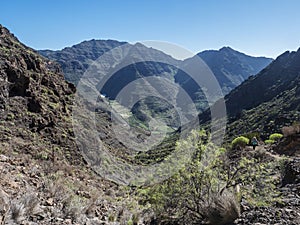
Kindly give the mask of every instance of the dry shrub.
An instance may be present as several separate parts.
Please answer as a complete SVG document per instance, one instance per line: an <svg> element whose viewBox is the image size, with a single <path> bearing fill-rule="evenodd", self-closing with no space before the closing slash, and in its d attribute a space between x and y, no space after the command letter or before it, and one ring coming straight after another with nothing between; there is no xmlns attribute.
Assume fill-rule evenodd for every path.
<svg viewBox="0 0 300 225"><path fill-rule="evenodd" d="M30 216L37 215L40 211L40 209L38 204L38 200L35 194L27 194L22 197L22 198L11 201L8 211L5 214L3 224L20 224L24 221Z"/></svg>
<svg viewBox="0 0 300 225"><path fill-rule="evenodd" d="M295 124L295 125L283 127L282 130L283 135L286 137L293 135L298 134L300 133L300 124Z"/></svg>
<svg viewBox="0 0 300 225"><path fill-rule="evenodd" d="M238 201L236 196L231 192L225 190L223 193L219 193L214 196L213 197L211 202L209 206L208 205L205 212L205 216L210 224L213 225L221 225L233 223L240 215L240 205Z"/></svg>

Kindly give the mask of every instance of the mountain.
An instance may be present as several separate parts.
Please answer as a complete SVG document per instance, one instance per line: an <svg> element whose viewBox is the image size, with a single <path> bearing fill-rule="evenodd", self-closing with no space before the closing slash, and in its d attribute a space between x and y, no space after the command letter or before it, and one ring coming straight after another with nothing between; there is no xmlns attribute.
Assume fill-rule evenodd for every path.
<svg viewBox="0 0 300 225"><path fill-rule="evenodd" d="M87 76L92 80L89 86L96 86L100 93L111 100L117 100L119 104L129 108L132 115L129 120L139 124L141 123L149 127L149 122L153 117L157 117L161 119L170 127L179 128L178 115L174 111L174 106L178 97L184 94L182 90L188 94L193 102L185 108L192 108L194 104L199 113L208 107L208 101L202 89L184 70L202 67L193 63L199 64L199 56L203 59L213 72L217 80L220 84L222 91L226 93L252 74L255 74L271 62L271 59L261 57L259 58L251 57L227 47L223 48L218 51L204 51L193 58L182 61L176 60L160 51L150 48L138 43L133 45L125 42L121 42L110 40L90 40L63 49L59 51L43 50L39 51L44 56L59 63L63 70L66 80L77 85L82 77ZM132 96L122 97L120 92L131 83L130 90ZM213 102L222 93L213 93ZM155 75L157 82L152 79L152 84L147 78ZM92 67L97 63L97 68L93 71ZM201 71L199 71L197 76L202 77ZM166 82L162 81L166 78Z"/></svg>
<svg viewBox="0 0 300 225"><path fill-rule="evenodd" d="M290 125L294 122L299 121L300 117L300 50L293 52L286 52L281 55L268 66L255 76L251 76L227 95L225 96L225 100L229 122L227 135L229 136L251 132L260 132L264 137L273 132L280 132L280 127ZM200 120L205 121L209 118L209 111L206 112L200 115Z"/></svg>
<svg viewBox="0 0 300 225"><path fill-rule="evenodd" d="M139 43L133 45L128 43L109 40L92 40L83 42L77 45L58 51L43 50L38 52L48 58L54 60L60 64L65 74L65 79L77 85L81 80L81 83L88 82L86 78L93 80L89 84L90 87L95 87L104 96L111 100L117 101L117 103L129 108L127 114L134 113L134 117L131 116L129 120L149 126L150 117L158 116L171 125L178 124L177 117L173 112L172 106L165 100L160 99L165 98L170 101L176 97L178 90L178 86L173 82L174 76L178 70L179 61L174 59L160 51L145 46ZM130 95L118 95L122 90L126 90L126 87L130 87ZM146 79L154 75L156 79ZM156 108L152 108L155 104Z"/></svg>
<svg viewBox="0 0 300 225"><path fill-rule="evenodd" d="M300 73L300 52L299 50L296 52L286 52L281 55L265 69L256 75L251 77L240 85L227 96L226 97L226 104L229 115L232 116L236 115L244 109L245 110L253 108L261 104L272 100L279 95L282 95L282 93L292 91L295 89L297 95L295 97L299 94L297 90L299 89ZM295 107L291 107L292 110Z"/></svg>
<svg viewBox="0 0 300 225"><path fill-rule="evenodd" d="M229 120L234 121L230 129L235 130L239 129L239 126L234 126L239 123L244 124L242 130L249 132L255 130L262 132L262 135L266 135L274 132L280 132L281 127L290 125L300 120L300 49L295 52L285 52L266 68L255 76L251 77L227 96L226 97L226 104L228 115L232 118Z"/></svg>
<svg viewBox="0 0 300 225"><path fill-rule="evenodd" d="M130 44L113 40L91 40L89 41L85 41L71 47L67 47L61 50L56 51L48 50L40 50L39 53L46 57L59 63L61 66L67 80L75 84L77 84L79 80L91 64L101 56L114 48L126 45L132 47L140 52L151 54L153 59L164 57L174 65L189 64L189 62L194 60L188 59L181 63L160 51L151 48L147 48L140 44L135 45L134 47ZM224 47L219 50L210 50L201 52L197 54L209 67L211 69L219 83L225 95L232 89L237 86L251 75L256 74L270 63L273 59L262 57L254 57L246 55L229 47ZM170 71L170 67L160 65L162 64L151 62L153 63L142 63L142 65L119 73L119 78L115 78L119 81L120 77L124 80L123 74L127 74L138 73L142 76L147 76L152 74L167 73L175 77L175 82L180 84L187 83L188 76L181 71L174 75L174 68ZM191 84L184 84L187 87L197 93L198 88L190 87L193 83L190 80ZM131 80L130 76L128 79Z"/></svg>
<svg viewBox="0 0 300 225"><path fill-rule="evenodd" d="M246 79L251 75L255 75L263 69L273 61L273 59L264 57L253 57L237 51L229 47L224 47L217 51L212 51L214 50L199 52L201 53L196 54L209 66L219 82L225 94L226 94L235 87L242 83Z"/></svg>
<svg viewBox="0 0 300 225"><path fill-rule="evenodd" d="M80 79L89 67L93 63L100 57L106 53L113 54L111 63L120 63L125 58L123 58L130 50L130 54L135 57L136 61L142 61L141 65L133 71L133 68L129 68L130 71L124 71L129 74L134 73L136 78L138 73L142 76L148 76L154 74L158 74L163 72L167 73L169 68L165 67L161 68L158 64L154 66L151 62L147 67L147 62L143 62L143 56L141 56L141 53L146 54L151 58L155 59L166 58L166 60L171 61L175 66L179 63L174 59L160 51L150 48L148 48L143 45L138 43L134 45L130 44L126 42L121 42L113 40L96 40L92 39L94 40L84 41L71 47L67 47L61 50L56 51L48 50L40 50L39 53L44 56L59 63L65 75L66 80L71 82L77 85ZM111 50L117 47L121 48L117 48L122 52L112 52ZM125 72L121 73L120 77ZM104 57L101 59L104 60ZM121 57L120 59L117 57Z"/></svg>
<svg viewBox="0 0 300 225"><path fill-rule="evenodd" d="M126 44L126 42L120 42L112 40L104 40L106 41L98 40L92 40L88 41L84 41L79 44L75 45L71 47L67 47L63 49L58 51L46 50L39 50L39 53L44 56L59 63L64 73L65 79L70 82L76 85L86 70L87 70L91 63L97 59L106 52L116 47Z"/></svg>
<svg viewBox="0 0 300 225"><path fill-rule="evenodd" d="M194 57L200 57L207 65L210 68L218 82L224 94L228 93L234 88L240 84L246 79L250 76L256 74L263 69L272 62L272 59L264 57L253 57L237 51L229 47L224 47L219 50L212 50L204 51L199 53ZM179 73L175 76L176 82L183 85L188 92L196 99L197 95L195 95L199 89L193 80L183 74ZM193 63L193 58L191 59L186 59L183 63L188 65Z"/></svg>

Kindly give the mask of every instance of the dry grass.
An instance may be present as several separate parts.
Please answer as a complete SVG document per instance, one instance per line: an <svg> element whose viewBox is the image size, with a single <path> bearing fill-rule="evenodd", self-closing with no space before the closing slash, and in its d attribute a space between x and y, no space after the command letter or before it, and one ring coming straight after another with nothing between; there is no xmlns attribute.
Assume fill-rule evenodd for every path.
<svg viewBox="0 0 300 225"><path fill-rule="evenodd" d="M29 193L31 194L27 194L20 198L15 200L11 201L9 206L7 210L4 215L1 225L10 224L20 224L24 221L31 216L38 214L40 211L38 200L35 194Z"/></svg>
<svg viewBox="0 0 300 225"><path fill-rule="evenodd" d="M211 204L207 207L206 208L205 216L210 224L213 225L222 225L229 224L233 223L235 219L237 219L240 215L240 206L236 196L230 192L228 191L224 191L223 193L217 194L212 198Z"/></svg>

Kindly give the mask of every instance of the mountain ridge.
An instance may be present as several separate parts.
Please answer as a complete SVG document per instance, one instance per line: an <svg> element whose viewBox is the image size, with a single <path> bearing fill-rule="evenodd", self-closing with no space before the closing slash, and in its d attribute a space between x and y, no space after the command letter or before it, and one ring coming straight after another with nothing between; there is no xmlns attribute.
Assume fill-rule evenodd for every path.
<svg viewBox="0 0 300 225"><path fill-rule="evenodd" d="M272 60L271 58L263 57L253 57L246 54L233 49L227 46L222 48L218 50L207 50L197 53L196 56L200 56L204 61L213 71L217 76L218 81L227 80L229 75L229 77L233 75L241 77L233 79L229 79L226 84L227 86L223 88L223 84L224 83L220 82L221 87L224 89L226 95L231 89L239 84L250 75L254 75L270 63ZM65 59L72 61L73 59L73 67L80 66L80 61L83 61L81 66L81 70L85 69L86 70L88 66L87 63L88 60L95 60L103 54L113 48L126 44L131 45L131 44L114 40L91 39L91 40L82 42L74 45L70 47L66 47L61 50L57 50L53 51L49 50L38 50L42 55L56 61L61 65L63 70L65 74L66 79L76 84L78 83L77 77L79 73L83 74L83 71L76 71L76 68L70 69L71 65L66 63ZM216 66L213 61L224 61L225 60L220 58L227 54L230 57L237 55L248 60L257 61L263 61L255 65L251 63L244 68L248 71L236 71L238 72L233 71L225 64L225 72L219 71L223 69L224 65L222 63L221 67L216 70L215 68ZM148 49L146 51L158 52L165 55L167 57L173 57L161 51L154 48L148 48L140 43L133 44L143 46ZM77 64L73 57L69 57L69 59L65 53L69 53L73 52L78 55L77 60ZM184 62L190 59L180 60L174 59L173 61ZM78 54L87 54L85 60L82 55L80 58ZM94 51L98 52L98 54L90 54ZM82 51L81 49L87 47L87 50ZM241 63L247 64L244 59ZM91 48L90 45L94 45L95 48ZM232 84L227 84L232 81ZM74 51L78 49L78 52ZM74 74L70 74L71 71ZM243 68L238 69L243 70ZM238 73L237 75L234 73Z"/></svg>
<svg viewBox="0 0 300 225"><path fill-rule="evenodd" d="M175 59L161 51L157 50L153 48L149 48L140 43L133 45L125 42L121 42L113 40L97 40L93 39L63 49L58 51L42 50L38 52L60 64L67 80L77 85L86 70L88 71L89 66L105 53L109 55L115 47L120 47L120 55L116 56L112 55L109 57L119 59L125 55L126 48L130 48L132 52L130 57L138 62L122 67L111 76L104 88L101 93L111 99L115 99L120 90L133 81L140 78L152 76L161 77L169 79L174 87L174 95L176 96L178 85L182 87L196 105L197 110L200 112L208 106L206 97L203 92L202 88L187 74L179 69L186 66L191 68L195 66L188 63L195 63L192 57L183 61ZM221 88L225 94L253 73L256 73L269 63L272 59L251 57L237 51L229 47L225 47L219 50L199 52L195 57L200 57L211 69L220 84ZM260 63L248 64L246 60L259 61ZM240 66L236 71L233 65L236 61ZM141 88L136 94L140 91L141 96L147 95ZM163 64L157 61L162 58L166 63ZM94 79L99 81L97 74L93 74ZM152 62L144 60L145 56L149 59L153 59Z"/></svg>

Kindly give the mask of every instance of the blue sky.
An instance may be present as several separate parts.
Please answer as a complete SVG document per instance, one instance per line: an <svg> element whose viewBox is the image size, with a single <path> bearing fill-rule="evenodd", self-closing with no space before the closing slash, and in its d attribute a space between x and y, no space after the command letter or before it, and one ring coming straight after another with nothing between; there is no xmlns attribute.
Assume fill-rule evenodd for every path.
<svg viewBox="0 0 300 225"><path fill-rule="evenodd" d="M299 14L300 0L184 0L122 0L9 0L3 0L0 4L1 10L0 23L8 28L25 44L36 49L58 49L78 43L84 40L95 39L114 39L131 42L147 40L157 40L170 42L181 46L195 53L208 49L218 49L224 46L228 46L251 55L275 57L287 50L297 50L300 46L300 18Z"/></svg>

